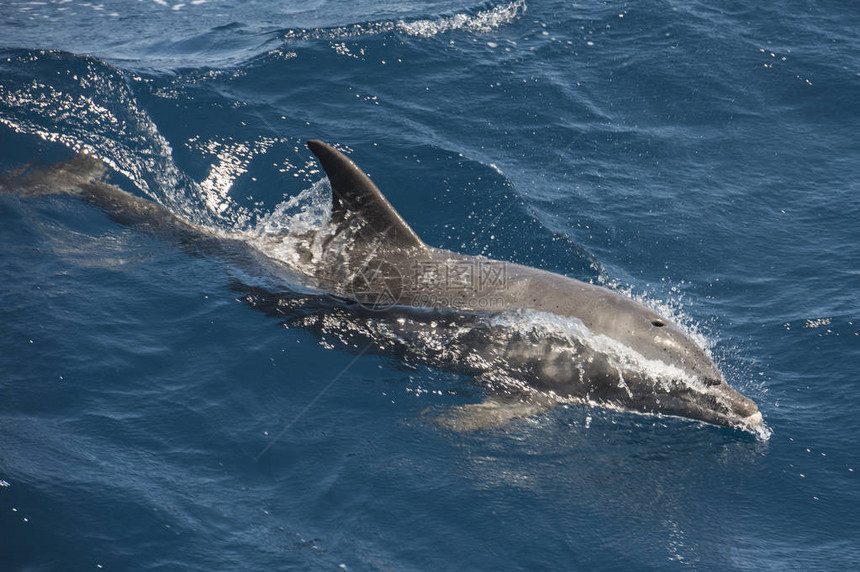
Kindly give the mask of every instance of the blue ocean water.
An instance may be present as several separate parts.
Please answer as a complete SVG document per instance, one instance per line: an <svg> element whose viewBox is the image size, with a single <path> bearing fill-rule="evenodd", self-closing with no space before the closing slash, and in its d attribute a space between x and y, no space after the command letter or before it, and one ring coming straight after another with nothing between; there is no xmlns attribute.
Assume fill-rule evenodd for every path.
<svg viewBox="0 0 860 572"><path fill-rule="evenodd" d="M338 330L295 325L315 310L296 306L275 317L250 307L235 286L247 270L216 256L190 256L172 243L121 225L74 198L0 196L0 568L11 570L341 569L358 570L526 569L531 570L839 570L860 568L860 447L860 298L860 13L852 3L785 0L759 5L737 2L570 3L550 0L397 2L171 0L78 2L0 2L0 171L50 164L85 149L110 165L110 182L199 223L230 231L270 224L291 198L311 196L323 176L303 141L314 138L336 143L363 167L427 244L527 264L607 284L663 309L705 340L730 383L757 402L773 435L768 439L688 421L572 406L493 430L454 434L424 421L423 411L479 399L482 391L466 377L355 348L338 340Z"/></svg>

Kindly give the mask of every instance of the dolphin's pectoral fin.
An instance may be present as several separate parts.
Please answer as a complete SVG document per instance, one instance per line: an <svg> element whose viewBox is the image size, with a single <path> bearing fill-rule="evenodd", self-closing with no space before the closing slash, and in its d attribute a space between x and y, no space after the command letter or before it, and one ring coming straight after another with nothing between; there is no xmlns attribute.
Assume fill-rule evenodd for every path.
<svg viewBox="0 0 860 572"><path fill-rule="evenodd" d="M436 425L454 431L463 432L504 426L513 420L525 418L545 413L557 404L550 398L531 395L510 397L491 396L479 403L469 404L450 408L440 414L430 413L426 411L424 416Z"/></svg>
<svg viewBox="0 0 860 572"><path fill-rule="evenodd" d="M318 158L329 180L332 191L332 221L341 221L352 215L360 217L365 223L363 231L383 236L393 246L404 248L425 246L421 240L396 211L366 174L342 153L330 145L320 141L312 140L307 142L308 147Z"/></svg>

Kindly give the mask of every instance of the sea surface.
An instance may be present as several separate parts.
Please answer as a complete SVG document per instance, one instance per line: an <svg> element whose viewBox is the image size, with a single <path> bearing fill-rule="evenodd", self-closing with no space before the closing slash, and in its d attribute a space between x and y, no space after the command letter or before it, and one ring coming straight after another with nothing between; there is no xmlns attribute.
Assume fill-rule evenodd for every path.
<svg viewBox="0 0 860 572"><path fill-rule="evenodd" d="M0 171L45 167L86 150L109 165L109 182L209 229L249 234L310 222L327 199L323 175L304 141L316 138L335 144L366 170L420 237L430 245L536 266L612 287L659 309L706 344L731 385L758 402L769 431L756 435L685 420L573 405L495 429L457 433L428 422L425 413L481 400L484 389L467 377L379 351L362 352L344 330L356 324L313 321L325 309L298 302L276 312L260 311L247 294L255 271L220 256L192 255L171 241L121 224L71 196L0 196L0 570L855 570L860 568L860 12L853 1L689 2L436 1L0 0Z"/></svg>

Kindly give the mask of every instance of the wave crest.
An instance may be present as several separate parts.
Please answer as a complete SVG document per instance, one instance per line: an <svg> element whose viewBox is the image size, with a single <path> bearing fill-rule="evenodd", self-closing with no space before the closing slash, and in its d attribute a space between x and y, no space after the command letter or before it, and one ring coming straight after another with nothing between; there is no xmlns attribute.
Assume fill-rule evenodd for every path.
<svg viewBox="0 0 860 572"><path fill-rule="evenodd" d="M514 21L524 14L527 8L525 0L513 0L515 1L472 13L461 13L429 19L421 19L410 21L403 20L382 22L375 22L330 28L287 30L284 34L284 40L293 41L315 39L326 39L330 40L368 36L389 33L399 33L414 37L427 38L453 31L464 31L476 33L488 33Z"/></svg>

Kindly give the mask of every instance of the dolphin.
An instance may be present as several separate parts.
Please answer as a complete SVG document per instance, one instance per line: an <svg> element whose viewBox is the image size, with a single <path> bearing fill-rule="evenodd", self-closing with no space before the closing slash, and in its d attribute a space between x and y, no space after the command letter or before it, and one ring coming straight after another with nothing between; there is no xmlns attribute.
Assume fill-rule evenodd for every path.
<svg viewBox="0 0 860 572"><path fill-rule="evenodd" d="M368 343L440 368L470 373L489 390L484 402L453 407L431 421L455 430L470 430L503 425L514 419L536 415L564 403L578 403L638 413L676 416L757 433L764 429L763 418L755 403L731 387L708 354L676 324L643 305L612 290L533 267L450 251L424 244L365 173L335 147L313 139L306 144L319 161L331 187L330 219L320 228L274 239L280 245L288 244L296 253L291 264L271 255L269 243L240 234L228 236L184 220L157 203L138 197L104 182L104 164L86 154L44 170L0 179L0 189L26 195L70 193L101 209L118 222L169 237L195 253L215 253L290 286L284 289L244 287L249 304L272 314L287 317L298 286L303 294L338 300L334 306L316 305L319 314L337 314L343 327L368 339ZM303 318L304 327L322 327L323 320Z"/></svg>
<svg viewBox="0 0 860 572"><path fill-rule="evenodd" d="M754 432L764 421L755 403L731 387L711 358L678 325L641 304L609 289L532 267L435 248L424 243L393 208L369 177L341 152L325 142L311 140L307 145L317 157L331 185L333 234L349 246L329 250L337 255L321 258L315 274L327 282L327 289L369 307L388 312L396 308L446 309L464 314L484 315L481 327L471 327L467 343L483 359L505 369L516 382L505 388L509 398L461 408L459 414L447 417L450 426L483 426L539 412L567 399L637 412L673 415ZM558 317L565 319L563 333L543 335L533 331L510 332L510 325L522 325L525 314L558 326Z"/></svg>

